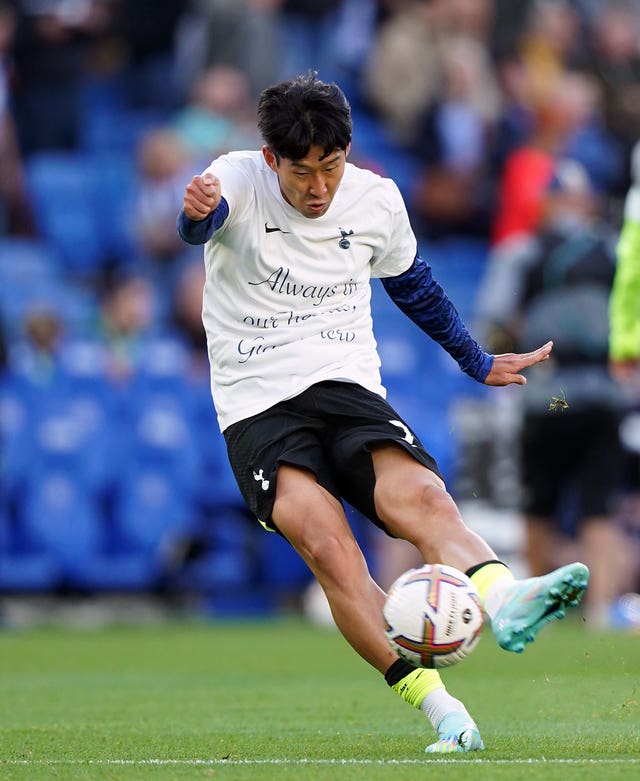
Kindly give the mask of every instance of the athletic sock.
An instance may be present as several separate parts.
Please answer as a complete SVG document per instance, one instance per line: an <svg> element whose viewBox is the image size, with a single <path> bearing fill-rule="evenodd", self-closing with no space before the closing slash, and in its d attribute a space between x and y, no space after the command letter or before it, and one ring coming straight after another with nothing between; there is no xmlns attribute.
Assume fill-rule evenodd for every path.
<svg viewBox="0 0 640 781"><path fill-rule="evenodd" d="M473 720L464 706L461 702L448 693L437 671L432 669L416 668L403 660L397 660L387 671L385 678L387 682L406 702L420 710L429 720L437 733L439 725L445 717L457 713L466 721L473 724Z"/></svg>
<svg viewBox="0 0 640 781"><path fill-rule="evenodd" d="M477 565L466 572L478 591L482 606L491 619L502 603L503 596L506 590L514 581L514 577L509 568L502 562L498 560L492 560Z"/></svg>
<svg viewBox="0 0 640 781"><path fill-rule="evenodd" d="M385 673L385 680L406 702L419 709L426 696L437 689L445 689L439 674L436 670L415 667L399 658Z"/></svg>
<svg viewBox="0 0 640 781"><path fill-rule="evenodd" d="M436 731L444 718L454 714L459 714L461 720L470 724L475 723L462 702L453 697L445 688L438 688L431 692L425 697L420 705L420 709L430 721Z"/></svg>

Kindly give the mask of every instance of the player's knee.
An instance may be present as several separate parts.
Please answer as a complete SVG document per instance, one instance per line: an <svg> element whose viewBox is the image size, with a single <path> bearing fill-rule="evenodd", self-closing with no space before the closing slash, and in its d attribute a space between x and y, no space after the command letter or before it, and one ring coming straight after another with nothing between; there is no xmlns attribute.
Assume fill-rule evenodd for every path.
<svg viewBox="0 0 640 781"><path fill-rule="evenodd" d="M420 510L420 512L428 517L438 518L442 521L457 521L459 518L459 513L456 505L453 499L444 486L433 482L429 482L420 486L417 490L416 503Z"/></svg>
<svg viewBox="0 0 640 781"><path fill-rule="evenodd" d="M397 490L394 499L385 502L384 495L375 501L379 514L393 534L416 543L426 535L430 537L445 532L449 527L463 524L458 508L443 484L432 481L423 482L419 481L408 486L401 492Z"/></svg>
<svg viewBox="0 0 640 781"><path fill-rule="evenodd" d="M388 483L380 479L376 485L375 500L380 517L392 517L421 518L425 515L443 517L457 512L452 498L441 481L429 479L408 480L401 484L396 482Z"/></svg>
<svg viewBox="0 0 640 781"><path fill-rule="evenodd" d="M366 567L362 553L356 541L350 535L313 535L303 542L303 556L311 569L323 585L331 583L338 584L342 588L346 588L352 580L357 579L356 575L360 570L364 571Z"/></svg>

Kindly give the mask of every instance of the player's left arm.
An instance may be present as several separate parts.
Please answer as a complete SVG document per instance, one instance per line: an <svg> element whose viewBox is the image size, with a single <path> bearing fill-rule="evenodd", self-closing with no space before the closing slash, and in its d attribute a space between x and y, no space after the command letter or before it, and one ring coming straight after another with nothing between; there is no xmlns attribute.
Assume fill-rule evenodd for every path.
<svg viewBox="0 0 640 781"><path fill-rule="evenodd" d="M455 307L440 285L433 277L430 265L417 255L411 267L398 276L383 278L382 283L386 291L399 308L426 333L437 342L455 359L462 370L478 381L488 385L497 386L526 383L526 378L520 372L524 369L548 358L552 348L551 342L529 353L521 354L512 353L493 355L483 350L470 334Z"/></svg>

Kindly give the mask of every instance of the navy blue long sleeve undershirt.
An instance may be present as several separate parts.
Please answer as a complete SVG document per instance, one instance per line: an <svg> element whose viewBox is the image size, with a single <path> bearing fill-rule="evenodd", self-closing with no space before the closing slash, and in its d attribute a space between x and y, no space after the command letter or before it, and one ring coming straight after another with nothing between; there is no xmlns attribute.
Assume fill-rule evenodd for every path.
<svg viewBox="0 0 640 781"><path fill-rule="evenodd" d="M464 373L483 383L493 366L493 356L485 352L470 335L459 314L441 286L433 277L430 265L417 255L413 264L408 270L397 276L381 279L384 288L396 305L416 324L426 333L443 347L456 361Z"/></svg>
<svg viewBox="0 0 640 781"><path fill-rule="evenodd" d="M217 229L223 224L229 214L229 207L224 195L215 210L203 220L198 221L190 219L182 209L177 217L177 229L180 236L185 242L194 245L198 245L206 243Z"/></svg>
<svg viewBox="0 0 640 781"><path fill-rule="evenodd" d="M418 326L445 349L457 362L463 372L480 382L484 382L493 364L493 356L483 351L471 336L454 306L438 282L433 278L430 265L417 255L412 266L400 275L381 280L386 291L398 307ZM195 245L204 244L223 223L229 214L229 205L223 197L215 211L202 221L191 220L182 209L177 220L178 233L186 243Z"/></svg>

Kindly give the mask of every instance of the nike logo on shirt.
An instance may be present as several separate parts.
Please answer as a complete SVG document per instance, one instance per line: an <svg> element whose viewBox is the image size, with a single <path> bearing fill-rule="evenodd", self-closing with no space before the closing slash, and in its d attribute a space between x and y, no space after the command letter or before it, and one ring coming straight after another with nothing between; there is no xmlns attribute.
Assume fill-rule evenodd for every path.
<svg viewBox="0 0 640 781"><path fill-rule="evenodd" d="M269 227L267 222L265 222L265 233L279 232L277 231L288 234L291 233L282 229L278 227Z"/></svg>

